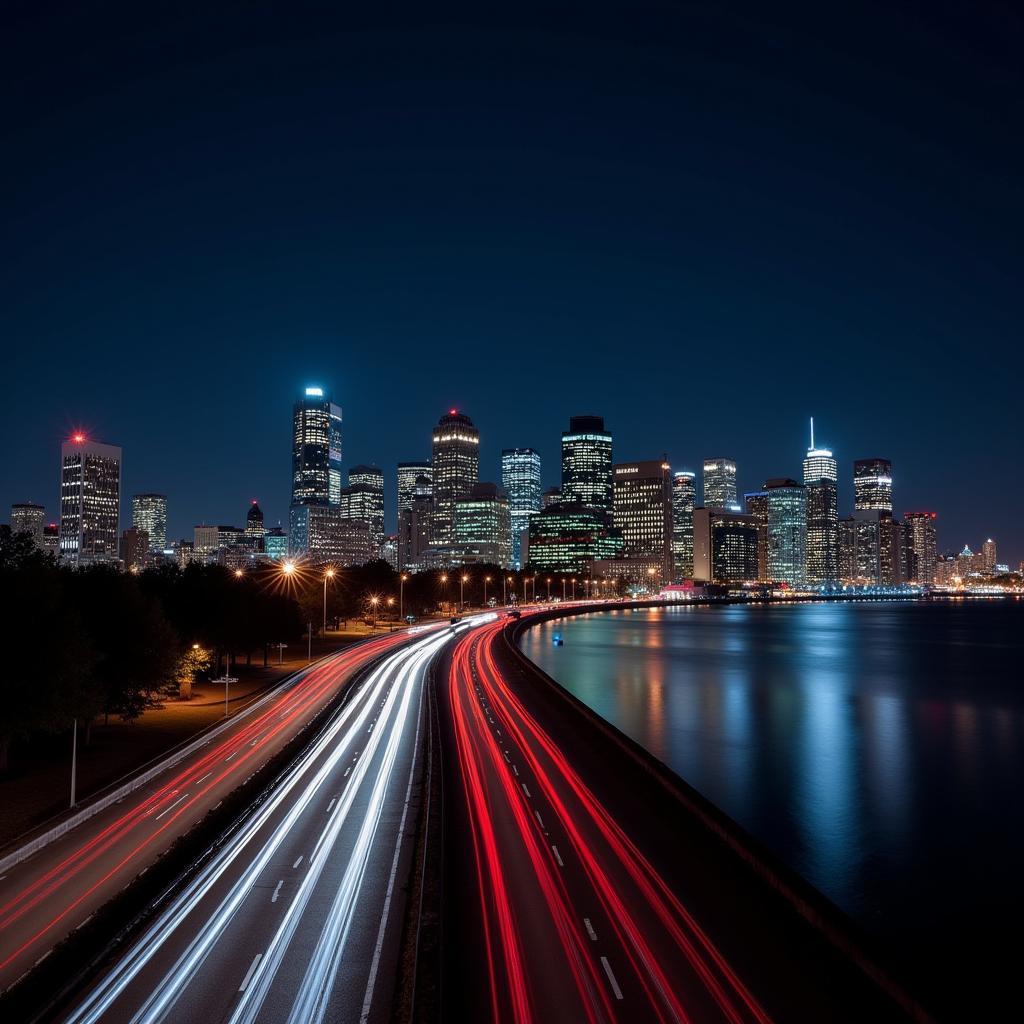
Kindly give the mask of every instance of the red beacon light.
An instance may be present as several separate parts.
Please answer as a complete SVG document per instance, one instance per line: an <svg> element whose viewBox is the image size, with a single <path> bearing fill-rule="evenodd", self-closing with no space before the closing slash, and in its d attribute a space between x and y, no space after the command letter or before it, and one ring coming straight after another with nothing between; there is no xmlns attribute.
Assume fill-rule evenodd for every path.
<svg viewBox="0 0 1024 1024"><path fill-rule="evenodd" d="M450 411L450 415L454 416L457 415L457 409L453 407Z"/></svg>
<svg viewBox="0 0 1024 1024"><path fill-rule="evenodd" d="M85 436L82 432L77 432L72 435L72 441L75 443L83 443L85 440Z"/></svg>

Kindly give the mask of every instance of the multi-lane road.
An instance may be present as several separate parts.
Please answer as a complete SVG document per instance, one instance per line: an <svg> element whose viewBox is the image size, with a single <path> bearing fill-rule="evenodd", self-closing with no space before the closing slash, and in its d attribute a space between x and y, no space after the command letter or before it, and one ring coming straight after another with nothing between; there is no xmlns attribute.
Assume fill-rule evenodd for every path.
<svg viewBox="0 0 1024 1024"><path fill-rule="evenodd" d="M301 672L231 718L187 756L149 782L5 872L0 881L0 991L8 987L106 902L277 752L333 700L357 671L391 650L415 641L403 631L358 644Z"/></svg>

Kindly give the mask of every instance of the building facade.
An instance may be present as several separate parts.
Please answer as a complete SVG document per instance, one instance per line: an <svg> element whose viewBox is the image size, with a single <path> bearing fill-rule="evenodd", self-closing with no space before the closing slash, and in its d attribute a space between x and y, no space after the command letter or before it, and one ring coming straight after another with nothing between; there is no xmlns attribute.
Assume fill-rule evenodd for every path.
<svg viewBox="0 0 1024 1024"><path fill-rule="evenodd" d="M705 508L717 508L740 513L737 490L737 463L732 459L718 457L705 460L703 466L703 504Z"/></svg>
<svg viewBox="0 0 1024 1024"><path fill-rule="evenodd" d="M892 465L890 460L880 458L859 459L854 462L854 510L879 511L891 516L893 511L893 486Z"/></svg>
<svg viewBox="0 0 1024 1024"><path fill-rule="evenodd" d="M691 579L693 575L693 515L696 502L695 473L688 471L676 471L672 477L671 507L672 511L672 551L674 566L674 576L678 579Z"/></svg>
<svg viewBox="0 0 1024 1024"><path fill-rule="evenodd" d="M278 526L268 529L265 533L263 539L263 550L268 559L275 561L280 561L286 559L288 552L288 536L282 527Z"/></svg>
<svg viewBox="0 0 1024 1024"><path fill-rule="evenodd" d="M60 559L74 566L117 561L119 554L119 525L122 449L117 446L90 441L81 434L76 434L61 446L60 526Z"/></svg>
<svg viewBox="0 0 1024 1024"><path fill-rule="evenodd" d="M804 487L794 480L786 478L776 478L766 481L764 489L768 496L768 571L771 582L783 582L793 585L803 584L806 579L807 539L807 522L806 495Z"/></svg>
<svg viewBox="0 0 1024 1024"><path fill-rule="evenodd" d="M534 571L582 576L595 561L614 558L622 552L622 540L611 528L607 517L601 510L578 503L564 503L549 506L531 516L528 529L528 549L529 565Z"/></svg>
<svg viewBox="0 0 1024 1024"><path fill-rule="evenodd" d="M342 483L341 469L342 455L342 410L318 387L307 387L303 395L293 407L292 505L335 505L339 502Z"/></svg>
<svg viewBox="0 0 1024 1024"><path fill-rule="evenodd" d="M420 475L406 507L398 511L398 554L399 568L418 570L424 563L424 554L429 546L433 505L432 496L432 483L429 476Z"/></svg>
<svg viewBox="0 0 1024 1024"><path fill-rule="evenodd" d="M624 558L644 561L654 566L659 574L658 578L651 581L660 585L673 579L672 547L673 539L672 496L672 480L667 459L617 464L613 466L613 493L612 522L622 539Z"/></svg>
<svg viewBox="0 0 1024 1024"><path fill-rule="evenodd" d="M422 491L425 486L428 494L431 492L432 468L430 461L407 461L398 463L396 476L397 514L399 515L411 507L414 494L417 490Z"/></svg>
<svg viewBox="0 0 1024 1024"><path fill-rule="evenodd" d="M449 546L454 542L455 503L460 498L467 497L479 478L479 432L467 415L453 409L440 419L433 432L432 443L432 470L433 506L431 536L431 545L444 547Z"/></svg>
<svg viewBox="0 0 1024 1024"><path fill-rule="evenodd" d="M362 465L351 468L348 475L348 485L342 489L338 504L345 519L364 522L370 527L371 535L379 546L383 539L385 522L384 497L384 481L383 472L375 466Z"/></svg>
<svg viewBox="0 0 1024 1024"><path fill-rule="evenodd" d="M522 564L521 550L523 533L528 530L529 516L542 508L541 463L539 454L532 448L503 449L501 456L501 466L502 486L507 494L510 509L512 542L511 566L520 569Z"/></svg>
<svg viewBox="0 0 1024 1024"><path fill-rule="evenodd" d="M757 581L762 582L770 581L768 552L769 548L768 535L769 504L767 491L763 491L749 492L744 494L746 514L752 517L757 527L758 539L758 564Z"/></svg>
<svg viewBox="0 0 1024 1024"><path fill-rule="evenodd" d="M330 564L344 567L362 565L378 557L379 547L372 538L369 526L364 522L344 519L338 507L309 505L296 505L291 508L289 530L289 547L291 556L307 559L317 564Z"/></svg>
<svg viewBox="0 0 1024 1024"><path fill-rule="evenodd" d="M504 490L495 484L483 482L475 484L469 495L456 500L454 531L454 546L460 550L462 562L473 561L493 563L505 568L510 567L512 560L512 536L510 502Z"/></svg>
<svg viewBox="0 0 1024 1024"><path fill-rule="evenodd" d="M148 535L145 530L132 526L121 533L119 544L119 557L125 569L136 572L144 566L150 549L150 543Z"/></svg>
<svg viewBox="0 0 1024 1024"><path fill-rule="evenodd" d="M16 503L11 506L10 525L12 533L25 533L29 534L35 547L39 549L44 549L45 506L32 503Z"/></svg>
<svg viewBox="0 0 1024 1024"><path fill-rule="evenodd" d="M904 535L906 554L907 581L922 584L930 584L935 581L937 560L937 549L936 512L907 512L904 517Z"/></svg>
<svg viewBox="0 0 1024 1024"><path fill-rule="evenodd" d="M605 428L603 417L595 416L575 416L570 418L569 429L562 433L561 502L567 504L578 504L597 509L610 517L613 501L612 466L613 437Z"/></svg>
<svg viewBox="0 0 1024 1024"><path fill-rule="evenodd" d="M132 524L134 528L147 533L151 552L163 552L167 544L167 495L153 493L140 493L132 496Z"/></svg>
<svg viewBox="0 0 1024 1024"><path fill-rule="evenodd" d="M849 583L894 586L904 582L904 545L902 524L881 510L855 509L852 516L839 521L839 573L842 580Z"/></svg>
<svg viewBox="0 0 1024 1024"><path fill-rule="evenodd" d="M702 582L729 583L741 583L756 580L758 573L758 535L757 524L752 516L716 508L697 507L694 512L694 580Z"/></svg>
<svg viewBox="0 0 1024 1024"><path fill-rule="evenodd" d="M811 445L803 462L803 478L806 500L806 581L811 584L832 583L838 581L838 467L830 449L814 447L812 422Z"/></svg>
<svg viewBox="0 0 1024 1024"><path fill-rule="evenodd" d="M244 530L244 535L254 551L260 552L264 550L265 525L263 512L254 498L247 513L246 526Z"/></svg>

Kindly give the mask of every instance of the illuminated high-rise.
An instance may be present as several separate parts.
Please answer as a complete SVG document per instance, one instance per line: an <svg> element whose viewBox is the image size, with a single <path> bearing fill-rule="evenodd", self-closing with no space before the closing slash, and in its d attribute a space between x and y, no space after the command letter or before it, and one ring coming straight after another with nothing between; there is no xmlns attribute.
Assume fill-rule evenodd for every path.
<svg viewBox="0 0 1024 1024"><path fill-rule="evenodd" d="M937 560L936 512L927 511L904 513L904 538L906 554L907 581L930 585L935 579Z"/></svg>
<svg viewBox="0 0 1024 1024"><path fill-rule="evenodd" d="M88 440L83 434L77 433L61 445L60 527L60 559L76 566L102 562L115 562L119 557L119 525L122 448Z"/></svg>
<svg viewBox="0 0 1024 1024"><path fill-rule="evenodd" d="M703 506L707 508L724 509L735 512L740 512L737 496L737 468L734 460L726 458L706 458L703 465Z"/></svg>
<svg viewBox="0 0 1024 1024"><path fill-rule="evenodd" d="M248 510L244 535L251 549L257 551L262 551L264 539L266 533L263 513L257 501L253 499Z"/></svg>
<svg viewBox="0 0 1024 1024"><path fill-rule="evenodd" d="M479 478L479 432L469 417L453 408L440 419L432 433L432 469L433 507L431 527L431 545L445 547L454 542L455 502L460 498L467 497Z"/></svg>
<svg viewBox="0 0 1024 1024"><path fill-rule="evenodd" d="M810 583L830 583L838 580L838 470L836 461L831 450L814 446L813 418L811 424L811 444L803 463L803 478L806 500L806 580Z"/></svg>
<svg viewBox="0 0 1024 1024"><path fill-rule="evenodd" d="M997 561L997 548L995 540L990 538L983 542L981 553L982 557L982 566L983 570L990 572L994 571Z"/></svg>
<svg viewBox="0 0 1024 1024"><path fill-rule="evenodd" d="M341 491L342 434L342 409L328 398L321 387L307 387L293 409L293 440L292 505L338 505Z"/></svg>
<svg viewBox="0 0 1024 1024"><path fill-rule="evenodd" d="M673 537L672 488L669 465L665 459L616 464L613 468L613 525L622 537L624 558L647 563L644 570L655 569L654 580L662 583L671 581L673 573L672 553Z"/></svg>
<svg viewBox="0 0 1024 1024"><path fill-rule="evenodd" d="M425 480L429 492L432 475L432 469L430 461L408 461L397 463L397 511L398 515L411 508L414 494L418 489L422 490L422 480Z"/></svg>
<svg viewBox="0 0 1024 1024"><path fill-rule="evenodd" d="M561 503L581 504L610 515L612 510L612 459L613 437L605 428L602 416L571 416L568 430L562 432L562 468Z"/></svg>
<svg viewBox="0 0 1024 1024"><path fill-rule="evenodd" d="M891 517L893 509L893 486L892 465L890 460L879 458L854 460L854 510L864 510L879 511Z"/></svg>
<svg viewBox="0 0 1024 1024"><path fill-rule="evenodd" d="M365 522L369 526L371 535L376 544L380 544L384 536L384 480L383 473L378 467L370 465L360 465L351 468L348 475L348 486L343 487L338 505L344 519Z"/></svg>
<svg viewBox="0 0 1024 1024"><path fill-rule="evenodd" d="M772 581L793 584L804 583L806 576L806 558L807 520L805 487L793 480L786 478L776 478L766 481L764 489L768 496L768 572Z"/></svg>
<svg viewBox="0 0 1024 1024"><path fill-rule="evenodd" d="M672 511L672 545L675 577L683 579L693 578L693 551L694 535L693 517L696 496L695 473L688 471L678 471L673 474L671 503Z"/></svg>
<svg viewBox="0 0 1024 1024"><path fill-rule="evenodd" d="M423 556L430 544L430 529L433 505L432 498L432 484L430 476L422 474L418 477L407 507L401 508L398 514L398 555L399 569L418 569L423 563Z"/></svg>
<svg viewBox="0 0 1024 1024"><path fill-rule="evenodd" d="M32 503L16 503L11 506L10 521L10 526L12 533L26 533L30 535L35 546L41 550L44 546L43 541L45 521L45 510L44 506Z"/></svg>
<svg viewBox="0 0 1024 1024"><path fill-rule="evenodd" d="M744 496L745 502L746 514L751 517L757 528L757 563L758 567L756 578L759 582L770 582L768 550L769 550L768 537L769 501L768 491L762 490L754 492L746 492Z"/></svg>
<svg viewBox="0 0 1024 1024"><path fill-rule="evenodd" d="M540 510L542 506L541 465L539 454L532 448L503 449L501 456L502 486L508 496L511 520L512 551L511 560L513 568L521 568L521 546L523 532L528 529L530 515Z"/></svg>
<svg viewBox="0 0 1024 1024"><path fill-rule="evenodd" d="M132 496L132 524L135 529L146 532L149 539L149 551L154 552L162 552L166 547L167 515L167 495L152 493L140 493Z"/></svg>
<svg viewBox="0 0 1024 1024"><path fill-rule="evenodd" d="M455 500L454 545L464 561L488 562L508 569L512 556L511 517L508 497L502 488L493 483L475 483L469 495Z"/></svg>

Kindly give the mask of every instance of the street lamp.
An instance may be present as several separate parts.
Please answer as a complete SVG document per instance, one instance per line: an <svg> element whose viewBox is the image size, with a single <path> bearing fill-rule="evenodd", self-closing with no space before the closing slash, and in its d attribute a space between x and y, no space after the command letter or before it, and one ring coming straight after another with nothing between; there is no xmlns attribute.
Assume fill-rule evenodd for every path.
<svg viewBox="0 0 1024 1024"><path fill-rule="evenodd" d="M577 581L576 578L571 578L571 586L572 588L571 592L572 596L571 599L575 602L575 589Z"/></svg>
<svg viewBox="0 0 1024 1024"><path fill-rule="evenodd" d="M242 569L239 568L234 570L234 578L241 578L244 574Z"/></svg>
<svg viewBox="0 0 1024 1024"><path fill-rule="evenodd" d="M546 578L547 590L547 599L550 603L551 595L551 585L552 579L549 577Z"/></svg>
<svg viewBox="0 0 1024 1024"><path fill-rule="evenodd" d="M281 570L285 576L290 576L294 574L296 570L296 564L290 560L282 563Z"/></svg>
<svg viewBox="0 0 1024 1024"><path fill-rule="evenodd" d="M464 584L469 580L469 576L463 573L460 577L460 614L464 607Z"/></svg>
<svg viewBox="0 0 1024 1024"><path fill-rule="evenodd" d="M376 611L379 600L378 596L375 595L370 598L370 602L372 609L372 616L371 631L375 630L376 622Z"/></svg>
<svg viewBox="0 0 1024 1024"><path fill-rule="evenodd" d="M523 600L524 606L527 602L527 585L528 579L524 574L523 579Z"/></svg>
<svg viewBox="0 0 1024 1024"><path fill-rule="evenodd" d="M440 577L440 581L442 585L443 599L442 606L447 603L447 584L448 578L447 574L442 574Z"/></svg>
<svg viewBox="0 0 1024 1024"><path fill-rule="evenodd" d="M491 576L484 576L484 599L483 603L486 608L487 605L487 587L491 580Z"/></svg>
<svg viewBox="0 0 1024 1024"><path fill-rule="evenodd" d="M562 595L562 601L565 602L566 598L566 592L567 580L563 577L561 581L563 594Z"/></svg>
<svg viewBox="0 0 1024 1024"><path fill-rule="evenodd" d="M404 621L404 584L407 579L407 574L403 573L400 576L400 594L399 598L400 610L399 618Z"/></svg>
<svg viewBox="0 0 1024 1024"><path fill-rule="evenodd" d="M324 571L323 584L323 612L322 635L326 635L327 589L328 580L333 579L335 572L334 567L329 567Z"/></svg>
<svg viewBox="0 0 1024 1024"><path fill-rule="evenodd" d="M393 613L394 597L389 596L387 599L387 603L389 610L389 619L393 620ZM389 626L389 631L393 628L393 624Z"/></svg>
<svg viewBox="0 0 1024 1024"><path fill-rule="evenodd" d="M536 574L530 579L531 587L531 599L533 603L536 603Z"/></svg>
<svg viewBox="0 0 1024 1024"><path fill-rule="evenodd" d="M502 583L503 589L503 606L507 606L507 584L513 584L515 579L511 576L503 577Z"/></svg>

